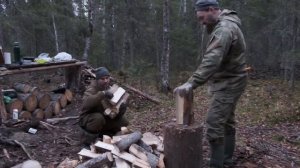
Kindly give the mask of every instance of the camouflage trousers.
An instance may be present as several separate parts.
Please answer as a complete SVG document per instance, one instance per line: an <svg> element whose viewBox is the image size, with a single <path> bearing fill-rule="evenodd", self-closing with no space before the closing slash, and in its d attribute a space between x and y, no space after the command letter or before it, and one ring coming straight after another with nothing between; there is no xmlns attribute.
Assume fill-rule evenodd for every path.
<svg viewBox="0 0 300 168"><path fill-rule="evenodd" d="M99 112L95 112L93 113L83 114L80 118L79 125L81 128L89 133L94 134L102 134L107 133L114 134L121 130L119 129L124 126L127 126L129 123L125 118L124 116L120 117L115 117L117 118L112 119L107 116L105 116L101 113Z"/></svg>
<svg viewBox="0 0 300 168"><path fill-rule="evenodd" d="M208 140L209 141L213 141L217 139L224 139L225 134L226 135L235 135L235 110L238 100L242 94L244 90L245 89L240 89L242 90L234 91L223 91L213 92L206 120L207 129L206 132L206 136Z"/></svg>

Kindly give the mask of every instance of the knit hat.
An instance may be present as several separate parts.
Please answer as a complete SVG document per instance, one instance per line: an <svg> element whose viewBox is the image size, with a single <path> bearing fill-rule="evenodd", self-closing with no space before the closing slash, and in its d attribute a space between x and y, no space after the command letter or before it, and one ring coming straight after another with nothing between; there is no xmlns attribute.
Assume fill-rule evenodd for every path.
<svg viewBox="0 0 300 168"><path fill-rule="evenodd" d="M107 68L103 67L99 67L99 69L98 67L95 73L96 75L96 80L97 80L105 76L110 76L109 71L108 72Z"/></svg>
<svg viewBox="0 0 300 168"><path fill-rule="evenodd" d="M196 4L196 10L199 11L206 9L206 8L211 6L214 7L219 7L219 4L217 0L197 0L195 6Z"/></svg>

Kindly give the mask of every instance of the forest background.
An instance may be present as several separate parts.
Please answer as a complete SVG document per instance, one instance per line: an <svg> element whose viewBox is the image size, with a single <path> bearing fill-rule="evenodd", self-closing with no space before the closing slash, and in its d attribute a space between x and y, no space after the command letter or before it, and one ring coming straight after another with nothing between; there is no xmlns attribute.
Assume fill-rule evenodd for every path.
<svg viewBox="0 0 300 168"><path fill-rule="evenodd" d="M200 63L206 43L207 36L205 30L198 22L195 15L194 0L58 0L0 0L0 43L5 51L12 52L14 41L20 42L22 56L37 56L41 53L48 53L53 57L59 52L69 52L75 59L86 60L94 67L105 66L112 70L124 72L129 75L155 81L165 86L179 77L188 78ZM247 63L257 72L265 72L264 77L278 77L285 81L289 81L290 87L293 88L294 82L297 78L300 52L299 45L299 2L294 0L220 0L221 7L237 11L242 21L242 27L247 44Z"/></svg>

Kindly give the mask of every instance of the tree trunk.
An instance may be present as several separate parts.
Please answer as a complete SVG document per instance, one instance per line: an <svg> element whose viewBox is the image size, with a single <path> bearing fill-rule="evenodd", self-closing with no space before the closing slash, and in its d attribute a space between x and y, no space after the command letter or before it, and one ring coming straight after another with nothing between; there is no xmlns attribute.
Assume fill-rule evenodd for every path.
<svg viewBox="0 0 300 168"><path fill-rule="evenodd" d="M293 15L294 13L293 20L293 37L292 50L291 65L291 71L289 83L289 88L292 90L294 90L295 86L295 67L296 57L297 51L296 53L297 48L297 44L298 30L298 17L297 13L298 7L298 0L294 0L294 8Z"/></svg>
<svg viewBox="0 0 300 168"><path fill-rule="evenodd" d="M89 31L85 40L85 46L83 55L82 59L84 60L88 60L88 53L90 49L91 41L91 37L93 33L94 23L94 5L93 0L88 0L88 29Z"/></svg>
<svg viewBox="0 0 300 168"><path fill-rule="evenodd" d="M161 60L161 90L163 93L167 93L169 89L169 61L170 51L169 32L169 24L170 26L169 19L169 0L164 0L163 7L163 50Z"/></svg>

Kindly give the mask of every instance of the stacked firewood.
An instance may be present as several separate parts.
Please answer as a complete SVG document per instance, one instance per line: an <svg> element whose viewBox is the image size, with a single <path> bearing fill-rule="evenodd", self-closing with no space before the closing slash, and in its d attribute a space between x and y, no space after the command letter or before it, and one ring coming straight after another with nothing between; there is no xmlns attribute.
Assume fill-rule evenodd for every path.
<svg viewBox="0 0 300 168"><path fill-rule="evenodd" d="M99 166L100 167L105 165L110 167L123 168L132 168L130 167L139 168L163 168L165 167L163 159L164 159L163 148L163 137L158 137L153 134L149 132L143 134L137 131L135 132L111 137L104 135L102 141L98 140L95 144L91 145L91 150L83 148L78 154L82 161L84 159L90 159L77 166L77 168L87 168L95 166ZM122 132L126 132L127 128L122 127Z"/></svg>
<svg viewBox="0 0 300 168"><path fill-rule="evenodd" d="M9 116L12 116L13 110L17 109L19 113L19 119L30 120L31 118L44 119L51 118L54 116L62 116L62 110L71 102L73 98L73 94L70 90L66 89L62 92L64 93L44 92L40 91L38 87L33 87L27 84L19 83L15 83L12 88L14 89L2 90L3 94L11 98L11 100L7 102L5 106Z"/></svg>

